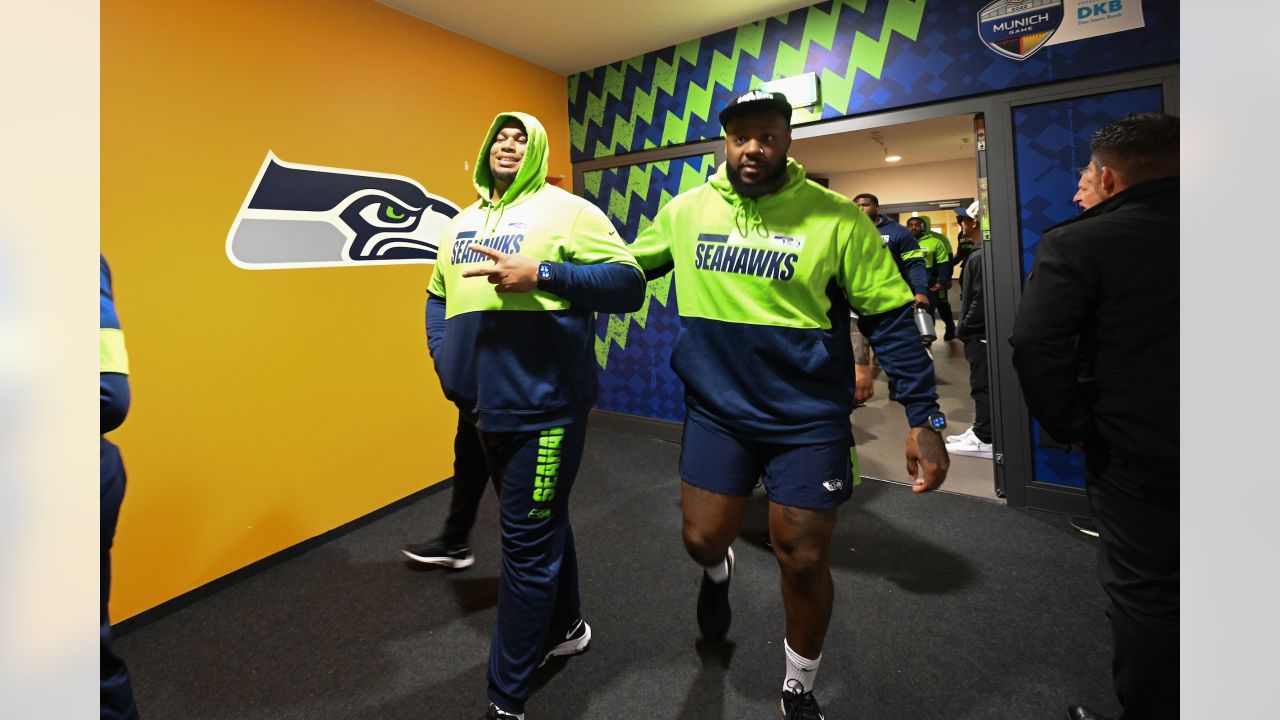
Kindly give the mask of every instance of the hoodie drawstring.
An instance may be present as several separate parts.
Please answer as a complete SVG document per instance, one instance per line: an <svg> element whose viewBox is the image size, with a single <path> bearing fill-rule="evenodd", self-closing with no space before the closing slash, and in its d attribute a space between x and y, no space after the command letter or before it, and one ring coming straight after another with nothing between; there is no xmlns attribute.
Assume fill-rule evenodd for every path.
<svg viewBox="0 0 1280 720"><path fill-rule="evenodd" d="M768 228L759 210L758 204L754 198L743 198L737 206L734 218L735 228L743 238L748 238L753 229L758 231L761 237L768 237Z"/></svg>
<svg viewBox="0 0 1280 720"><path fill-rule="evenodd" d="M491 233L496 231L501 222L503 216L505 212L505 203L500 200L497 203L485 202L486 212L484 223L482 226L482 233L476 238L475 242L479 243L491 236ZM497 215L493 222L492 229L490 226L490 219L495 207L497 210Z"/></svg>

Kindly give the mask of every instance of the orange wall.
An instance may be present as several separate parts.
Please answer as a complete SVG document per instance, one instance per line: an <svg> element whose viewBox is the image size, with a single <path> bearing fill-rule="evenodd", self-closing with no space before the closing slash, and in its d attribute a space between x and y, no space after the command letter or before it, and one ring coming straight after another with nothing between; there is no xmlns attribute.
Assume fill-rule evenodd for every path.
<svg viewBox="0 0 1280 720"><path fill-rule="evenodd" d="M131 359L133 403L128 420L111 436L121 446L128 474L128 488L113 552L112 619L124 619L301 541L348 522L450 475L455 410L441 395L424 345L423 308L430 265L254 271L235 268L225 255L226 234L269 148L284 161L406 175L463 207L474 199L468 170L492 117L499 111L520 109L540 117L551 137L551 174L569 176L566 83L564 77L368 0L221 0L215 3L115 0L102 6L102 248L111 265Z"/></svg>

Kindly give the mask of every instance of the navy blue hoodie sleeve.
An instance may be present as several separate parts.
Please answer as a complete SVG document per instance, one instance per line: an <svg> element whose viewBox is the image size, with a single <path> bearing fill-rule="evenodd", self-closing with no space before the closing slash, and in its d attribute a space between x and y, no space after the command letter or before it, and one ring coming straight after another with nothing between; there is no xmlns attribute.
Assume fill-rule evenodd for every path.
<svg viewBox="0 0 1280 720"><path fill-rule="evenodd" d="M938 411L936 383L933 364L920 341L913 319L913 303L878 315L860 316L857 324L859 329L869 340L894 389L897 401L905 407L908 423L913 427L925 424L929 414Z"/></svg>
<svg viewBox="0 0 1280 720"><path fill-rule="evenodd" d="M928 275L924 260L924 253L914 236L908 231L899 226L892 229L892 235L889 243L901 272L914 294L926 294L929 286Z"/></svg>
<svg viewBox="0 0 1280 720"><path fill-rule="evenodd" d="M551 266L551 279L539 282L540 289L556 294L575 305L595 312L618 313L634 312L640 309L644 299L646 281L641 272L634 267L621 263L607 263L584 265L560 262L547 263Z"/></svg>
<svg viewBox="0 0 1280 720"><path fill-rule="evenodd" d="M127 375L116 373L100 373L100 433L107 433L119 427L125 419L129 409L131 398L130 384Z"/></svg>
<svg viewBox="0 0 1280 720"><path fill-rule="evenodd" d="M928 277L928 272L922 258L909 258L903 261L903 266L906 273L906 278L914 294L926 294L929 286Z"/></svg>
<svg viewBox="0 0 1280 720"><path fill-rule="evenodd" d="M446 304L444 299L428 293L425 311L425 325L429 352L434 362L438 364L440 352L443 345L447 325L446 318Z"/></svg>
<svg viewBox="0 0 1280 720"><path fill-rule="evenodd" d="M101 337L100 368L100 432L105 433L118 428L123 422L129 410L131 399L130 385L127 373L127 358L121 326L115 304L110 270L104 258L100 256L100 331Z"/></svg>
<svg viewBox="0 0 1280 720"><path fill-rule="evenodd" d="M937 262L934 267L936 281L944 290L952 281L952 274L953 270L951 261L945 261Z"/></svg>

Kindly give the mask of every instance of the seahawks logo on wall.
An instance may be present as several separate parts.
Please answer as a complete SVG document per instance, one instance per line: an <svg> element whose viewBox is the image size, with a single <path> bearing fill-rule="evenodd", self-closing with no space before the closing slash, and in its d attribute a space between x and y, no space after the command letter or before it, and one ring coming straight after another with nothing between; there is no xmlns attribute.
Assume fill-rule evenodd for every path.
<svg viewBox="0 0 1280 720"><path fill-rule="evenodd" d="M979 34L983 43L1000 55L1017 60L1024 60L1042 48L1062 23L1064 16L1063 0L997 0L982 8L978 15Z"/></svg>
<svg viewBox="0 0 1280 720"><path fill-rule="evenodd" d="M226 252L232 263L245 269L271 269L435 262L441 230L461 209L444 198L430 194L416 181L405 176L283 162L269 151L228 234Z"/></svg>

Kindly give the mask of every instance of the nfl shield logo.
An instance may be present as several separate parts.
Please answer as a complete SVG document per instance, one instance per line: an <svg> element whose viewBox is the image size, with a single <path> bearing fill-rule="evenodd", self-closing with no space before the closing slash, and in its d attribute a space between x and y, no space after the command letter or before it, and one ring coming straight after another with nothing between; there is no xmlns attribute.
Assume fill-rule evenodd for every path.
<svg viewBox="0 0 1280 720"><path fill-rule="evenodd" d="M1023 60L1041 49L1061 24L1064 18L1063 0L995 0L981 9L978 16L979 34L984 44L999 54L1017 60Z"/></svg>

